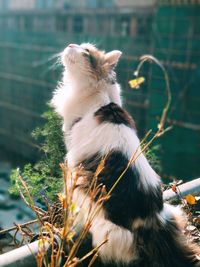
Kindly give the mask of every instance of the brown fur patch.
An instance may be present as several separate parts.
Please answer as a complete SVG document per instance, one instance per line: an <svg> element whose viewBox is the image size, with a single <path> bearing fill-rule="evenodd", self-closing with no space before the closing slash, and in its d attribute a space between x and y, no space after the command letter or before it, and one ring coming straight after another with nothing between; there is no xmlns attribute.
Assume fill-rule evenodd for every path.
<svg viewBox="0 0 200 267"><path fill-rule="evenodd" d="M90 44L84 44L82 45L81 45L88 53L85 54L85 57L89 59L88 60L91 66L91 70L93 75L96 76L97 79L108 77L109 73L112 71L110 67L105 61L105 52L97 49L96 47Z"/></svg>
<svg viewBox="0 0 200 267"><path fill-rule="evenodd" d="M107 105L102 107L94 113L94 116L97 118L98 122L98 123L109 122L115 124L123 124L131 128L136 129L134 120L132 118L127 111L126 111L116 104L115 103L111 103Z"/></svg>

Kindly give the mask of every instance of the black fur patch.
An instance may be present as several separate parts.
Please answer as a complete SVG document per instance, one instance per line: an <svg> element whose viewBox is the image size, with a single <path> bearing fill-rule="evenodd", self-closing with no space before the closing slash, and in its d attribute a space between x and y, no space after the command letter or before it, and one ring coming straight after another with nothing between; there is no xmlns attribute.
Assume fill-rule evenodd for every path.
<svg viewBox="0 0 200 267"><path fill-rule="evenodd" d="M95 57L93 55L89 54L89 60L91 67L95 70L97 67L97 61Z"/></svg>
<svg viewBox="0 0 200 267"><path fill-rule="evenodd" d="M90 64L92 69L96 70L97 66L97 59L92 55L91 54L88 49L88 53L83 53L83 55L86 59L87 57L87 61L88 60Z"/></svg>
<svg viewBox="0 0 200 267"><path fill-rule="evenodd" d="M94 113L94 115L97 119L99 123L108 122L115 124L123 124L131 128L135 129L135 123L131 116L130 116L128 112L123 109L118 105L112 102L111 103L107 105L102 107Z"/></svg>
<svg viewBox="0 0 200 267"><path fill-rule="evenodd" d="M117 262L113 262L103 263L100 257L98 257L93 266L96 267L199 267L200 263L196 260L195 255L196 251L193 247L187 244L187 241L178 227L174 218L170 218L165 224L161 223L156 214L158 212L162 210L163 206L162 192L159 186L155 189L150 187L147 191L143 190L141 186L138 187L140 176L135 167L130 167L124 175L121 180L115 188L109 200L103 204L107 215L107 219L116 224L124 228L128 229L133 233L134 241L133 247L136 251L137 259L128 264ZM97 185L103 183L108 191L126 167L128 163L127 159L120 151L114 151L106 158L104 168L98 177ZM94 174L101 159L99 155L95 155L95 156L81 163L82 164L86 173L86 180L79 188L86 191L90 185ZM146 219L144 226L140 226L136 229L132 229L131 225L134 219L137 218ZM84 250L86 247L89 249L91 245L91 240L89 237L87 246L84 242ZM81 266L85 267L89 264L88 260L82 263ZM83 255L80 249L80 256Z"/></svg>
<svg viewBox="0 0 200 267"><path fill-rule="evenodd" d="M150 188L147 192L137 185L139 185L140 174L137 172L136 168L133 167L128 169L118 184L115 188L109 200L103 205L107 215L107 218L111 221L116 224L124 227L131 230L131 225L134 219L139 218L143 219L154 215L162 209L163 205L162 192L160 186L156 189ZM104 184L107 192L109 191L115 182L127 166L128 160L122 153L118 151L114 151L106 159L104 168L98 177L98 184ZM95 156L89 159L82 162L84 169L94 174L100 161L99 155L95 155ZM83 187L85 189L90 185L91 181L88 181L88 184L84 184Z"/></svg>

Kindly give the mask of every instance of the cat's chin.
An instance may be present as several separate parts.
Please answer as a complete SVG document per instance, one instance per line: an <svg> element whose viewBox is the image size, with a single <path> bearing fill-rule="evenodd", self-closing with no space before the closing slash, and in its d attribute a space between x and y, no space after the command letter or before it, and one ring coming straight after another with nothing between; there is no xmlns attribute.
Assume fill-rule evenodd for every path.
<svg viewBox="0 0 200 267"><path fill-rule="evenodd" d="M75 54L73 50L74 49L72 49L69 47L67 47L67 49L66 47L62 53L61 57L61 61L64 67L67 67L71 65L76 63Z"/></svg>
<svg viewBox="0 0 200 267"><path fill-rule="evenodd" d="M66 54L64 56L63 54L62 62L64 67L70 69L71 66L74 65L75 65L76 61L74 57L72 55Z"/></svg>

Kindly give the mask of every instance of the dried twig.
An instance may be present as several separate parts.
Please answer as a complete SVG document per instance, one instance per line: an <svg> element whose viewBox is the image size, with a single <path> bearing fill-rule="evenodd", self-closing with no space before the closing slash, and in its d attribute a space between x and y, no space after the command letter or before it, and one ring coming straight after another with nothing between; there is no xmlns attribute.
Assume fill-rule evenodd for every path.
<svg viewBox="0 0 200 267"><path fill-rule="evenodd" d="M171 104L172 98L170 86L169 78L166 70L162 63L152 55L144 55L139 59L141 60L135 72L134 73L135 76L138 77L141 70L141 69L146 61L149 61L154 63L160 67L164 75L164 79L166 84L166 88L165 86L167 97L167 101L163 110L162 113L160 121L158 125L158 131L156 132L156 136L159 137L172 127L165 129L164 128L168 112Z"/></svg>
<svg viewBox="0 0 200 267"><path fill-rule="evenodd" d="M156 132L150 140L146 143L145 143L150 134L151 134L152 130L149 130L143 139L140 143L136 150L131 157L126 168L125 169L118 178L108 193L109 197L110 196L116 186L129 168L143 152L145 152L147 149L156 138L158 138L173 127L170 126L165 129L165 125L168 112L170 107L171 101L172 100L169 79L166 69L164 67L161 62L154 57L150 55L145 55L140 58L141 61L138 66L134 74L137 78L138 77L141 69L145 62L148 61L153 62L159 66L163 72L166 85L167 101L163 110L162 113L160 120L157 126L157 130Z"/></svg>
<svg viewBox="0 0 200 267"><path fill-rule="evenodd" d="M16 230L17 230L18 226L19 225L16 225L7 229L2 230L0 231L0 235L2 235L8 232L10 232ZM32 220L28 222L21 224L20 225L21 228L28 226L33 224L38 223L38 219L34 219L36 220Z"/></svg>

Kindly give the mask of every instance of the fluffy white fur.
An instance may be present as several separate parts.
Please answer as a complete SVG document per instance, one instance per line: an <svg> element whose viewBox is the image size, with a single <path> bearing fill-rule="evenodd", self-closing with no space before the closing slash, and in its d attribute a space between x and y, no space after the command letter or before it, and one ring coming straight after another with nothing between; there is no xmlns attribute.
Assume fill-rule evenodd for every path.
<svg viewBox="0 0 200 267"><path fill-rule="evenodd" d="M70 129L71 125L76 118L83 117L96 111L98 108L111 102L114 102L121 105L120 92L120 87L118 84L114 85L110 85L103 81L99 81L98 84L90 84L89 82L84 85L84 80L79 91L74 85L69 82L65 84L59 85L58 89L54 92L54 96L51 103L55 108L58 114L63 117L64 123L63 131L67 133ZM68 145L68 143L65 144Z"/></svg>
<svg viewBox="0 0 200 267"><path fill-rule="evenodd" d="M76 212L77 213L74 228L81 228L91 217L91 215L96 213L96 215L92 221L90 232L93 237L93 246L96 247L101 246L99 254L103 262L107 262L114 261L128 263L137 257L134 251L134 234L127 230L123 228L116 225L105 218L105 213L103 209L97 212L98 206L87 196L81 191L77 188L74 192L73 196L73 200L79 208ZM73 179L69 179L67 183L69 189L73 184ZM78 180L77 184L81 183L81 176ZM105 240L108 241L101 247Z"/></svg>
<svg viewBox="0 0 200 267"><path fill-rule="evenodd" d="M109 84L106 79L96 79L93 75L89 75L90 71L81 53L86 53L85 47L95 48L89 44L84 44L80 46L67 47L62 54L62 61L64 66L63 81L55 92L51 103L62 117L64 123L63 128L65 135L65 140L68 152L67 157L68 164L72 169L83 160L97 153L97 152L103 155L113 149L122 151L129 159L134 154L140 143L135 131L124 125L115 125L108 123L98 124L93 115L100 107L113 102L121 106L120 87L117 83L113 84ZM127 263L137 256L132 250L134 238L133 233L121 227L120 227L105 219L104 211L102 210L95 218L91 227L90 231L93 237L93 245L98 246L108 237L108 243L101 248L100 254L103 261L108 261L113 260ZM153 188L158 186L159 180L158 176L150 166L143 154L141 154L135 163L136 166L141 175L140 184L147 191L149 187ZM74 201L78 202L79 206L83 206L85 212L83 221L87 220L87 212L90 208L95 209L95 204L77 190L74 196ZM121 54L118 50L105 54L105 63L108 67L116 64ZM157 215L163 225L175 212L173 208L169 205L165 205L163 211ZM138 219L133 223L133 229L145 224L145 221ZM82 119L71 128L74 121L80 116Z"/></svg>
<svg viewBox="0 0 200 267"><path fill-rule="evenodd" d="M67 136L68 142L68 147L69 151L67 155L68 164L73 168L84 159L90 157L98 152L103 155L107 153L112 150L118 150L123 152L130 159L131 157L139 146L140 142L134 130L124 125L113 125L109 123L102 124L98 125L93 115L89 113L77 124L73 128L69 136ZM154 187L158 186L159 180L158 176L150 166L143 154L141 154L135 162L135 165L142 175L140 181L142 186L146 189L150 186ZM140 154L140 149L139 149L136 155Z"/></svg>
<svg viewBox="0 0 200 267"><path fill-rule="evenodd" d="M62 116L64 120L64 125L63 129L66 133L71 125L71 124L76 118L81 117L97 109L101 106L109 103L110 102L114 102L121 105L120 90L119 84L109 84L103 76L102 79L97 79L93 77L95 76L89 74L89 68L82 54L85 47L94 48L91 44L81 44L83 45L72 48L68 47L63 51L62 56L62 62L65 68L63 74L63 81L59 85L55 92L54 91L54 96L51 102L58 114ZM111 65L116 64L121 54L121 51L112 51L112 52L105 54L105 64Z"/></svg>
<svg viewBox="0 0 200 267"><path fill-rule="evenodd" d="M110 84L104 79L96 80L85 73L86 69L81 53L84 47L88 47L86 43L76 48L70 49L69 47L65 49L62 55L62 61L65 67L65 70L63 76L63 82L55 92L52 101L52 103L56 110L63 118L64 122L63 129L65 133L65 141L68 151L67 158L69 166L73 168L84 159L93 155L98 152L102 153L102 155L113 149L116 150L118 149L126 154L129 159L138 147L140 143L135 131L123 125L117 125L107 124L97 125L97 123L93 116L94 112L98 110L102 106L106 105L113 102L121 106L120 89L119 83ZM149 186L157 186L159 181L158 177L149 164L144 156L142 154L135 162L138 169L142 173L141 180L142 185L146 188ZM106 54L106 59L111 65L116 64L121 54L119 51L114 51ZM74 121L81 116L82 120L73 127L72 131L69 130Z"/></svg>
<svg viewBox="0 0 200 267"><path fill-rule="evenodd" d="M108 220L104 219L104 214L99 214L95 219L90 230L92 234L93 238L93 246L95 247L101 245L106 239L107 237L108 241L108 242L103 245L100 250L99 253L103 262L108 262L113 261L125 263L128 263L137 258L137 255L135 254L134 247L134 235L130 231L123 228L114 224Z"/></svg>

